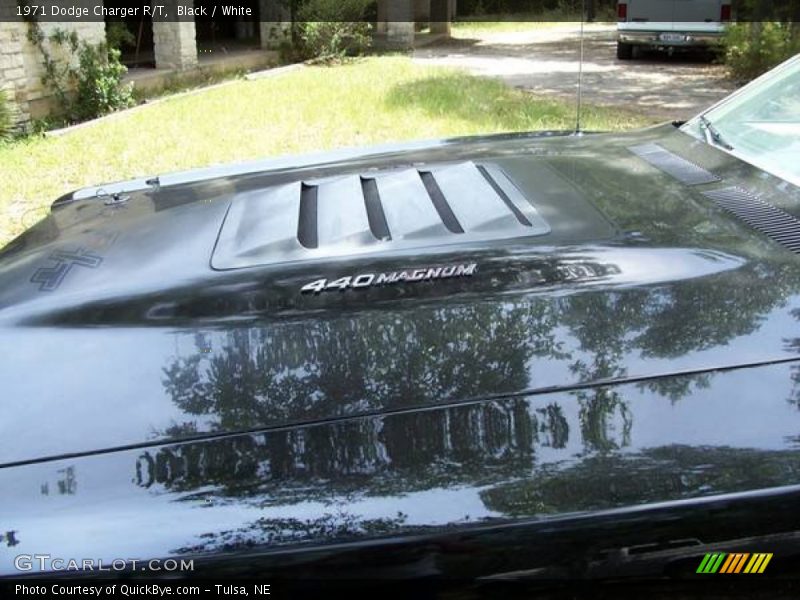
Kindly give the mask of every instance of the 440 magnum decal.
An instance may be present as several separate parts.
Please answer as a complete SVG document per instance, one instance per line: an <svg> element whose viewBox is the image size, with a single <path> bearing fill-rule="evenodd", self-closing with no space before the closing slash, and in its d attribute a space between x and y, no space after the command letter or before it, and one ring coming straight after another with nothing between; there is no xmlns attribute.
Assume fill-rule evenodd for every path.
<svg viewBox="0 0 800 600"><path fill-rule="evenodd" d="M471 276L475 274L477 267L476 263L429 267L379 273L363 273L352 276L347 276L332 280L320 279L310 282L301 288L301 293L312 293L316 294L326 291L342 291L348 289L359 289L408 282L415 282Z"/></svg>

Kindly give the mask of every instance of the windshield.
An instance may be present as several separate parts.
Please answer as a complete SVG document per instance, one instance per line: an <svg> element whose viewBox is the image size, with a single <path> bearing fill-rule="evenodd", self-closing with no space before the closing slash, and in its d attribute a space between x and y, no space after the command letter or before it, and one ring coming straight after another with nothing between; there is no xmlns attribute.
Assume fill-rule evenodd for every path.
<svg viewBox="0 0 800 600"><path fill-rule="evenodd" d="M790 181L796 185L800 185L800 54L777 69L686 124L684 130L764 170Z"/></svg>

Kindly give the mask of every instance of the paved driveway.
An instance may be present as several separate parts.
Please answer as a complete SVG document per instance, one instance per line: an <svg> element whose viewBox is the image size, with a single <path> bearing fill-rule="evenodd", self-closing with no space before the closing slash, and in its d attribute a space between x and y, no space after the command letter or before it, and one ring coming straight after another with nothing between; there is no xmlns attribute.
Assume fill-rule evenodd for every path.
<svg viewBox="0 0 800 600"><path fill-rule="evenodd" d="M686 119L729 93L735 87L724 78L724 67L709 62L707 56L691 54L670 56L653 53L633 61L616 60L615 26L590 24L586 27L584 41L583 98L586 103L626 107L659 119ZM573 23L521 32L492 33L483 35L478 39L453 39L443 44L416 50L414 57L419 63L463 67L476 74L499 77L509 85L533 92L574 99L580 52L578 29Z"/></svg>

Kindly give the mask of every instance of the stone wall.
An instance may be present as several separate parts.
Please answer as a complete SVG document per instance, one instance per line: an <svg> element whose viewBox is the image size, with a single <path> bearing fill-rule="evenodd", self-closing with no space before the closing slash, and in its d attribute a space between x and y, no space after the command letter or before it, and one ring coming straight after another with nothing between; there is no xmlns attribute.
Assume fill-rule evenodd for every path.
<svg viewBox="0 0 800 600"><path fill-rule="evenodd" d="M288 8L283 4L275 0L259 0L260 24L260 37L261 47L265 49L275 50L279 49L282 43L291 40L291 14Z"/></svg>
<svg viewBox="0 0 800 600"><path fill-rule="evenodd" d="M39 48L28 39L29 24L21 21L2 21L0 25L0 89L4 90L15 114L15 121L18 128L24 128L31 119L44 117L51 111L53 103L52 92L41 82L44 74L43 59ZM105 26L103 22L45 22L38 25L46 38L58 29L67 32L76 32L81 40L96 43L105 41ZM66 61L77 61L77 57L71 55L69 51L46 40L44 44L51 56Z"/></svg>
<svg viewBox="0 0 800 600"><path fill-rule="evenodd" d="M41 52L36 46L27 39L27 23L26 25L23 52L24 67L27 78L27 85L26 92L32 118L41 118L50 112L52 100L52 92L41 82L44 71ZM95 44L105 41L105 24L101 22L47 22L39 25L45 37L49 37L52 33L58 30L77 33L80 40ZM60 59L62 63L71 62L73 66L77 66L77 56L73 55L65 45L59 46L45 40L45 46L52 57Z"/></svg>
<svg viewBox="0 0 800 600"><path fill-rule="evenodd" d="M386 39L387 47L393 49L409 49L413 47L414 37L414 3L410 0L384 0L385 12L384 12L386 23ZM380 15L380 2L379 4L379 17Z"/></svg>
<svg viewBox="0 0 800 600"><path fill-rule="evenodd" d="M194 21L181 22L159 21L153 21L153 28L155 59L156 67L160 69L184 70L196 67L198 62L196 39L196 33Z"/></svg>
<svg viewBox="0 0 800 600"><path fill-rule="evenodd" d="M0 25L0 90L3 91L13 113L15 122L19 128L30 120L30 110L27 95L27 76L24 68L23 47L26 42L26 27L25 23L2 21Z"/></svg>
<svg viewBox="0 0 800 600"><path fill-rule="evenodd" d="M194 17L184 16L177 21L153 20L153 36L156 68L165 68L175 70L184 70L193 68L197 66L198 60ZM177 12L178 5L193 6L192 2L173 0L164 0L163 4L168 12L174 16Z"/></svg>

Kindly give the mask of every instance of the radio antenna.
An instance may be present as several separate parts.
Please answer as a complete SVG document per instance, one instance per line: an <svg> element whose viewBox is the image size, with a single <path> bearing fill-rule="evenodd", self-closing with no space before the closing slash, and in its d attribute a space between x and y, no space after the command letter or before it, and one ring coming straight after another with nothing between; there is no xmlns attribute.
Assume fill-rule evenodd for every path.
<svg viewBox="0 0 800 600"><path fill-rule="evenodd" d="M584 55L584 23L586 16L586 0L582 0L580 27L580 35L579 33L580 44L579 65L577 81L577 106L576 117L575 134L580 136L581 132L582 93L582 78Z"/></svg>

